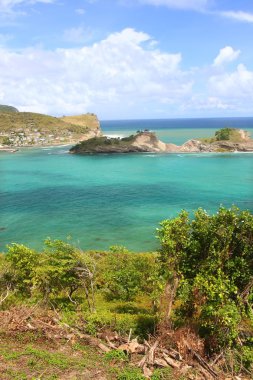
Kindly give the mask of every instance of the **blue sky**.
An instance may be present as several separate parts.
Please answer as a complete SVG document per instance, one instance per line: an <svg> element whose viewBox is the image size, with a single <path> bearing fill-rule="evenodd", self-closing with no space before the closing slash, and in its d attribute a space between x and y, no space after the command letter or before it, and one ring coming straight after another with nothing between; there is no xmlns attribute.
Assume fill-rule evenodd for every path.
<svg viewBox="0 0 253 380"><path fill-rule="evenodd" d="M252 0L71 0L0 0L0 103L13 105L24 111L40 112L55 115L64 115L94 112L102 119L162 118L187 117L253 116L253 4Z"/></svg>

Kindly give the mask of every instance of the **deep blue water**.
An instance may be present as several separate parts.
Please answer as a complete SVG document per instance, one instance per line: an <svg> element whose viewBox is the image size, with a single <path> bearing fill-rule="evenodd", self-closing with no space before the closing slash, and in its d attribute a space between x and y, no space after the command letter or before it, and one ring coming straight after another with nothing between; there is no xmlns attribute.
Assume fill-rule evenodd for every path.
<svg viewBox="0 0 253 380"><path fill-rule="evenodd" d="M218 154L161 154L97 155L77 156L68 154L68 147L49 147L40 149L24 149L14 154L0 153L0 198L1 206L0 237L0 248L4 249L5 245L15 241L39 248L46 237L66 239L70 235L74 243L84 249L106 249L112 245L120 244L134 250L152 250L158 246L155 236L155 230L163 219L174 216L183 208L191 212L200 206L211 212L215 212L221 203L226 206L235 204L244 209L253 210L253 154L232 153ZM125 135L139 129L155 129L159 137L165 136L168 141L179 143L195 137L210 136L215 130L225 126L239 127L253 132L253 118L249 119L221 119L142 121L124 121L102 122L102 127L107 134Z"/></svg>

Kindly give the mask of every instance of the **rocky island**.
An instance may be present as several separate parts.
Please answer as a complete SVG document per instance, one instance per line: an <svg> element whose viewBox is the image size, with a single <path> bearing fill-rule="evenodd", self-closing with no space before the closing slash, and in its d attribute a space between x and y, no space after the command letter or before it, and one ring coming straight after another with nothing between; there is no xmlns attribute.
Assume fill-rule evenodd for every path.
<svg viewBox="0 0 253 380"><path fill-rule="evenodd" d="M71 116L55 117L42 114L27 112L19 112L16 108L9 106L0 106L0 150L14 150L19 147L71 144L77 143L78 141L91 138L95 136L100 136L101 134L100 124L96 115L90 113L76 116Z"/></svg>
<svg viewBox="0 0 253 380"><path fill-rule="evenodd" d="M180 146L174 145L176 144L165 143L159 140L154 132L146 131L139 131L134 135L123 138L111 138L104 136L92 138L81 142L70 149L70 153L76 154L117 153L146 153L150 152L155 153L184 153L207 152L253 152L253 141L247 132L243 130L231 128L223 128L215 133L214 137L203 139L192 139Z"/></svg>
<svg viewBox="0 0 253 380"><path fill-rule="evenodd" d="M128 137L120 138L110 138L105 136L97 137L81 142L70 149L70 153L78 154L97 153L136 153L155 152L159 153L162 152L166 152L168 145L174 145L172 144L166 144L161 141L157 139L156 135L152 132L145 131L143 132L139 132L134 135Z"/></svg>

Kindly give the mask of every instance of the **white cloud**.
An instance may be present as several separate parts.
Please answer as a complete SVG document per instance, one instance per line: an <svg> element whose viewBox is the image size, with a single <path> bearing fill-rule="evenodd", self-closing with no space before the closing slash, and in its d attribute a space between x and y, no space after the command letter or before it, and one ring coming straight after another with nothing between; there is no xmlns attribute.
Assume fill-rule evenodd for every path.
<svg viewBox="0 0 253 380"><path fill-rule="evenodd" d="M220 49L219 53L215 59L214 60L214 66L220 66L226 63L231 62L237 59L241 53L240 50L234 50L231 46L227 46L221 49Z"/></svg>
<svg viewBox="0 0 253 380"><path fill-rule="evenodd" d="M200 11L206 9L208 4L209 4L209 0L137 0L141 3L144 4L148 4L158 6L166 6L170 8L181 9L190 9Z"/></svg>
<svg viewBox="0 0 253 380"><path fill-rule="evenodd" d="M12 12L15 7L23 5L26 5L38 3L45 3L47 4L52 3L56 0L0 0L0 12L4 13L8 13Z"/></svg>
<svg viewBox="0 0 253 380"><path fill-rule="evenodd" d="M192 79L189 74L181 71L180 67L181 57L179 53L173 54L165 53L152 47L152 38L147 34L130 28L117 33L113 33L103 40L92 45L74 49L59 49L52 51L48 51L31 48L16 52L1 48L0 53L0 103L12 104L23 110L30 110L52 114L68 114L81 113L89 111L98 113L104 117L121 116L130 117L134 114L144 115L146 110L152 112L153 105L162 103L175 106L181 103L184 98L190 95L192 84Z"/></svg>
<svg viewBox="0 0 253 380"><path fill-rule="evenodd" d="M218 97L216 96L205 96L201 95L203 96L193 96L190 101L186 106L185 108L205 111L208 110L213 110L216 112L220 110L224 110L222 111L228 110L233 108L231 105L225 102Z"/></svg>
<svg viewBox="0 0 253 380"><path fill-rule="evenodd" d="M129 118L154 117L157 109L163 117L186 116L211 116L227 114L249 114L253 112L253 73L242 64L237 65L236 69L231 72L223 65L221 70L219 66L236 58L240 52L230 48L228 53L224 53L224 49L220 49L220 54L216 57L218 66L210 62L209 66L195 68L189 71L184 71L180 68L182 59L180 53L170 53L159 50L153 43L152 38L146 33L127 28L91 45L73 49L58 49L50 51L38 47L14 51L0 46L0 103L14 105L21 110L47 113L52 115L73 114L88 112L96 112L100 118Z"/></svg>
<svg viewBox="0 0 253 380"><path fill-rule="evenodd" d="M215 75L210 77L209 82L211 89L219 96L230 98L243 98L248 100L252 102L253 98L253 71L249 71L243 64L239 64L234 72L230 73L224 73L219 75Z"/></svg>
<svg viewBox="0 0 253 380"><path fill-rule="evenodd" d="M232 19L243 22L253 23L253 13L246 12L242 11L223 11L225 12L220 12L219 14L224 17Z"/></svg>

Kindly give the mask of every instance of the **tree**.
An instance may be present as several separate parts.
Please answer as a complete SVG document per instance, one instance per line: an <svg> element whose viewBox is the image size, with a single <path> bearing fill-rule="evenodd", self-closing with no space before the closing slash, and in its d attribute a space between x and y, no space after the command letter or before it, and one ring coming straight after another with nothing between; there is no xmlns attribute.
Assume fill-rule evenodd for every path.
<svg viewBox="0 0 253 380"><path fill-rule="evenodd" d="M8 250L5 257L6 265L3 277L6 284L9 288L14 289L24 295L31 295L33 285L33 281L37 265L39 260L39 256L37 252L21 244L17 244L13 243L12 245L8 246Z"/></svg>
<svg viewBox="0 0 253 380"><path fill-rule="evenodd" d="M210 350L214 350L226 345L231 345L237 340L239 324L245 314L251 316L252 312L253 264L253 215L246 211L241 211L235 207L228 209L221 207L215 215L209 215L202 209L197 210L193 220L189 220L187 213L183 212L177 218L162 222L161 227L158 234L161 242L160 259L162 272L167 280L169 312L174 308L174 319L178 322L185 323L191 321L198 330L200 334L206 338ZM175 307L175 299L180 306Z"/></svg>
<svg viewBox="0 0 253 380"><path fill-rule="evenodd" d="M103 262L101 265L101 271L100 275L101 281L101 285L104 289L108 299L120 299L126 301L132 301L138 293L149 286L149 278L154 270L154 266L152 270L152 264L155 260L150 260L149 257L142 254L136 254L128 251L126 248L118 246L111 247L109 252L104 255Z"/></svg>
<svg viewBox="0 0 253 380"><path fill-rule="evenodd" d="M51 295L56 297L64 293L69 299L72 302L76 303L72 297L75 291L84 289L85 296L90 310L94 312L95 306L95 298L94 300L96 265L91 255L80 250L71 245L60 240L51 240L49 239L45 241L46 248L40 256L40 262L36 269L35 282L37 287L43 294L47 300Z"/></svg>
<svg viewBox="0 0 253 380"><path fill-rule="evenodd" d="M182 211L176 219L166 220L161 223L162 228L158 230L158 238L160 239L161 247L159 254L159 260L161 265L160 269L161 273L165 280L164 301L165 322L169 323L173 306L180 281L182 277L182 264L185 260L186 251L189 244L189 230L190 230L188 213L186 211Z"/></svg>

